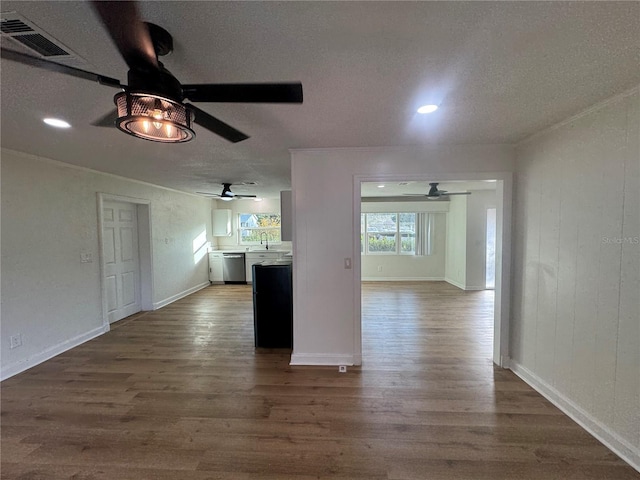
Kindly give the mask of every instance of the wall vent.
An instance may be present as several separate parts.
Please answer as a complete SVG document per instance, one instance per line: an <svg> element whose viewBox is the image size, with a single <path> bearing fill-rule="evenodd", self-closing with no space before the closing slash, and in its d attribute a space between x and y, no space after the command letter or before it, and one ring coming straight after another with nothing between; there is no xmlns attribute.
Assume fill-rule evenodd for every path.
<svg viewBox="0 0 640 480"><path fill-rule="evenodd" d="M38 27L32 22L15 12L7 12L5 13L0 13L0 30L2 39L18 44L27 49L29 54L42 57L72 66L85 66L87 63L70 49ZM23 47L18 49L24 51Z"/></svg>

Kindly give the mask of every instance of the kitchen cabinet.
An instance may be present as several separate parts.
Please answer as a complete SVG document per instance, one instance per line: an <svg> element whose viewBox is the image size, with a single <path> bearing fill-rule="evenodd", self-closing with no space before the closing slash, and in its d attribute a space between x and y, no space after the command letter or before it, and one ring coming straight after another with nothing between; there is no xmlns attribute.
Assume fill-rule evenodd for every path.
<svg viewBox="0 0 640 480"><path fill-rule="evenodd" d="M209 281L212 283L224 283L223 274L223 254L215 252L215 253L208 253L209 261Z"/></svg>
<svg viewBox="0 0 640 480"><path fill-rule="evenodd" d="M252 268L254 264L260 263L266 261L279 259L283 252L277 252L261 251L259 252L249 252L245 253L245 259L246 279L247 283L253 283L253 272Z"/></svg>
<svg viewBox="0 0 640 480"><path fill-rule="evenodd" d="M227 209L218 209L212 211L212 224L213 236L220 237L220 236L227 237L232 236L232 217L231 210Z"/></svg>

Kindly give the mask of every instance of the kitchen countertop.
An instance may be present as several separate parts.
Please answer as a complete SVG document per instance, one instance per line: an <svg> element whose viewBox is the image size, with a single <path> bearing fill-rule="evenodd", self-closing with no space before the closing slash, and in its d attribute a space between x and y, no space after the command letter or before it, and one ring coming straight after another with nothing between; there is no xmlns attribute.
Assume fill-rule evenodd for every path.
<svg viewBox="0 0 640 480"><path fill-rule="evenodd" d="M258 253L256 254L265 253L276 253L291 254L291 250L287 249L277 249L275 248L267 250L265 249L254 250L243 248L232 248L228 249L209 249L208 253Z"/></svg>
<svg viewBox="0 0 640 480"><path fill-rule="evenodd" d="M257 265L266 266L275 266L288 265L292 267L293 263L291 259L281 259L279 260L269 260L261 262Z"/></svg>

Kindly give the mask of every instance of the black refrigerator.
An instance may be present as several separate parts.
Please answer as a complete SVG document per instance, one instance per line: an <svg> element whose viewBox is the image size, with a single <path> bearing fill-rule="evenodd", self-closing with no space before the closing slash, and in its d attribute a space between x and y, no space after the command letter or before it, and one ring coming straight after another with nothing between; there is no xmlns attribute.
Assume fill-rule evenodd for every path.
<svg viewBox="0 0 640 480"><path fill-rule="evenodd" d="M253 294L254 316L255 347L264 348L293 348L293 330L292 265L289 261L276 261L274 262L264 262L253 265Z"/></svg>

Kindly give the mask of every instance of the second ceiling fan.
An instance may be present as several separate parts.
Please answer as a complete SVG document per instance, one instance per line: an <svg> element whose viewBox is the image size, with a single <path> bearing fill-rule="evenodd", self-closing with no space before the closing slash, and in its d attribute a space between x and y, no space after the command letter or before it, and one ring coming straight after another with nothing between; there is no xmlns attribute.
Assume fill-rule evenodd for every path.
<svg viewBox="0 0 640 480"><path fill-rule="evenodd" d="M166 143L179 143L191 140L196 135L191 127L194 123L234 143L247 139L247 135L184 100L198 102L255 103L302 103L303 98L301 82L275 83L206 84L181 84L164 66L157 58L173 51L173 39L167 31L156 25L141 20L136 1L92 1L92 5L128 66L128 85L122 85L119 80L57 63L9 49L2 48L2 58L39 68L97 82L103 85L123 90L113 97L118 109L106 115L93 125L103 126L110 124L135 137Z"/></svg>
<svg viewBox="0 0 640 480"><path fill-rule="evenodd" d="M468 191L462 192L449 192L445 190L439 190L438 187L439 183L433 182L434 183L429 183L430 187L428 194L403 194L409 196L416 196L425 197L425 196L429 199L438 199L452 195L469 195L472 193Z"/></svg>
<svg viewBox="0 0 640 480"><path fill-rule="evenodd" d="M207 195L207 196L220 198L222 200L229 201L234 199L245 198L256 198L256 195L252 195L236 194L231 191L231 183L223 183L223 189L221 194L217 194L206 192L195 192L198 194Z"/></svg>

